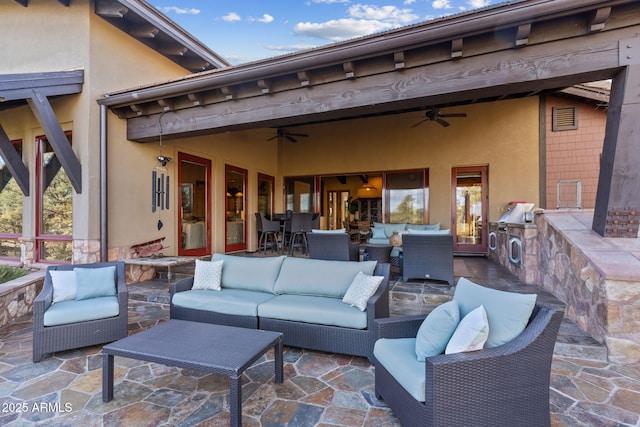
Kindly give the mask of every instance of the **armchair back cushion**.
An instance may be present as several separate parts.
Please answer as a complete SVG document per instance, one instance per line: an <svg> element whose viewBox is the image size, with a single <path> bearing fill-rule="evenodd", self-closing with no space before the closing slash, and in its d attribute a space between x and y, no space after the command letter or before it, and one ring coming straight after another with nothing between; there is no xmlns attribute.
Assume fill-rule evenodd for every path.
<svg viewBox="0 0 640 427"><path fill-rule="evenodd" d="M292 294L318 296L326 296L342 299L346 293L356 275L361 272L367 275L373 275L377 262L373 261L356 262L312 259L288 257L284 260L274 288L276 294ZM326 271L331 271L331 281L326 280Z"/></svg>
<svg viewBox="0 0 640 427"><path fill-rule="evenodd" d="M484 347L488 348L496 347L510 341L520 334L526 327L536 302L537 294L522 294L497 290L481 286L461 277L457 283L453 298L458 303L461 319L482 304L486 310L489 326L489 335Z"/></svg>
<svg viewBox="0 0 640 427"><path fill-rule="evenodd" d="M286 256L260 258L256 257L244 257L215 253L212 258L212 261L216 261L223 260L221 283L222 288L241 289L273 293L273 287L284 260Z"/></svg>
<svg viewBox="0 0 640 427"><path fill-rule="evenodd" d="M440 305L431 311L422 323L417 333L415 345L415 351L418 361L424 362L426 357L430 357L444 353L445 349L460 321L460 311L457 303L454 299Z"/></svg>
<svg viewBox="0 0 640 427"><path fill-rule="evenodd" d="M51 277L53 291L52 302L55 303L63 301L72 300L76 299L77 290L76 275L74 270L48 270L47 272Z"/></svg>
<svg viewBox="0 0 640 427"><path fill-rule="evenodd" d="M116 266L108 266L106 267L89 268L79 267L72 269L75 271L77 287L76 300L82 300L116 295Z"/></svg>

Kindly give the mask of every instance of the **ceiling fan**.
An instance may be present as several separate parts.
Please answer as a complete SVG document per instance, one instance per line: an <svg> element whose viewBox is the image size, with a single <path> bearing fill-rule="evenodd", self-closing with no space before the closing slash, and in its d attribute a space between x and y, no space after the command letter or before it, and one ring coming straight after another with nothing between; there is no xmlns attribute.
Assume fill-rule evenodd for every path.
<svg viewBox="0 0 640 427"><path fill-rule="evenodd" d="M282 128L278 128L276 134L272 137L266 140L271 141L277 138L280 142L284 139L290 142L295 143L299 140L295 138L308 137L308 134L290 132Z"/></svg>
<svg viewBox="0 0 640 427"><path fill-rule="evenodd" d="M416 127L426 121L434 121L440 124L441 126L446 127L450 126L450 124L442 118L459 117L467 117L467 113L450 113L448 114L442 113L440 108L432 108L427 110L425 114L426 118L419 122L413 125L412 127Z"/></svg>

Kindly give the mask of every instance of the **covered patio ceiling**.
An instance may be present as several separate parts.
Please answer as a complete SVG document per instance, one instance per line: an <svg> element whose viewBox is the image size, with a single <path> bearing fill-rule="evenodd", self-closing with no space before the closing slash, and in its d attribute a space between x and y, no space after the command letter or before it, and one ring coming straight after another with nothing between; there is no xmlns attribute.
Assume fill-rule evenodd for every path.
<svg viewBox="0 0 640 427"><path fill-rule="evenodd" d="M615 216L637 210L640 198L639 141L631 136L640 133L640 91L640 3L636 0L519 0L442 18L354 40L230 68L204 72L175 80L108 94L98 101L127 122L127 139L143 142L185 137L264 127L280 128L384 114L392 114L440 106L496 101L515 97L534 96L588 82L611 79L612 87L593 226L594 230L605 237Z"/></svg>

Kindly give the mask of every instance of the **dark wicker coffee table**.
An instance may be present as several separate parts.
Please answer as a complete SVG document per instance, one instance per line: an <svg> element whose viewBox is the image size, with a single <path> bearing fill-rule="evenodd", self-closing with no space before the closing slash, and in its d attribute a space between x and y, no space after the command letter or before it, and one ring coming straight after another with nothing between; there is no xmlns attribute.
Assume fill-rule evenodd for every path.
<svg viewBox="0 0 640 427"><path fill-rule="evenodd" d="M228 376L230 380L230 422L232 426L241 426L241 377L243 372L272 347L275 351L275 383L283 383L282 333L178 320L170 320L157 326L107 345L103 347L103 380L102 393L104 402L110 401L114 395L114 356L118 356L141 360Z"/></svg>

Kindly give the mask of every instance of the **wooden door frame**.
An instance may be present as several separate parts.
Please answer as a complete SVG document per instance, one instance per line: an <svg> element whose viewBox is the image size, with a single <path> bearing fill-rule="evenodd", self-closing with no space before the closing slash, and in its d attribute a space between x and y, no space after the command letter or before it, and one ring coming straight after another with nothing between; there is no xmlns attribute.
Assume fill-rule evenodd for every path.
<svg viewBox="0 0 640 427"><path fill-rule="evenodd" d="M212 226L214 214L212 210L211 183L211 172L212 164L211 160L182 152L178 152L178 170L177 189L175 193L177 194L176 201L178 221L177 222L177 228L178 256L202 256L211 254L212 250ZM206 244L204 248L183 249L181 244L182 238L182 191L180 191L182 183L182 161L191 162L205 167L205 196L206 226L205 230L206 236Z"/></svg>
<svg viewBox="0 0 640 427"><path fill-rule="evenodd" d="M453 238L453 248L454 252L473 254L487 254L488 222L488 165L477 165L475 166L451 167L451 226L450 231ZM481 242L478 244L458 244L457 240L456 201L457 175L460 172L480 172L481 176L482 219Z"/></svg>

